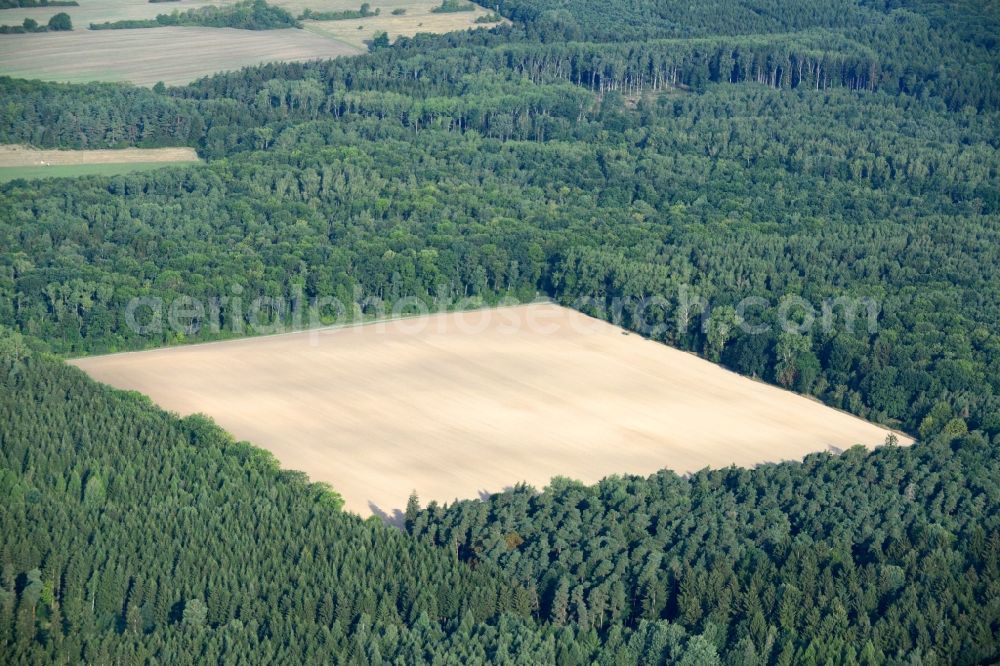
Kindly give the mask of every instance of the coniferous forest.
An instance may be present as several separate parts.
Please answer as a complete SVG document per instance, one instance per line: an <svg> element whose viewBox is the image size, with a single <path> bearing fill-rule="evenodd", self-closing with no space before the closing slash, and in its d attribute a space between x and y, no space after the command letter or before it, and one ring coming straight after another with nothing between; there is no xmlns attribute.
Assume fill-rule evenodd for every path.
<svg viewBox="0 0 1000 666"><path fill-rule="evenodd" d="M0 185L0 656L4 663L660 664L987 664L1000 660L1000 36L1000 9L993 3L930 0L742 1L500 0L497 10L511 23L462 33L401 38L364 56L306 63L264 65L167 88L0 79L0 141L54 149L194 146L205 163L124 175L13 181ZM589 487L566 478L444 507L412 498L402 530L344 513L336 490L281 469L269 453L233 439L204 417L177 418L142 396L97 385L63 358L254 334L256 325L222 305L219 326L138 333L125 319L133 297L209 299L229 294L235 282L248 294L281 298L270 318L291 322L295 297L353 300L359 292L387 306L405 299L548 297L752 376L914 435L916 445L813 455L801 462L608 479ZM725 324L741 298L776 303L790 293L816 304L845 297L878 302L877 326L842 325L751 335ZM712 306L699 317L642 304L689 289Z"/></svg>

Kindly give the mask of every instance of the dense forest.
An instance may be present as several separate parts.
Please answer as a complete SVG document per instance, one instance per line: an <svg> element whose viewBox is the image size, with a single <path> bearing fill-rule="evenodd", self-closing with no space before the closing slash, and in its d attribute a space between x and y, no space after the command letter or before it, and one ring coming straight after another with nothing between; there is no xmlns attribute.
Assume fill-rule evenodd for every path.
<svg viewBox="0 0 1000 666"><path fill-rule="evenodd" d="M512 580L531 587L539 599L537 614L554 624L596 628L664 619L707 637L735 664L884 664L906 654L911 662L986 663L1000 651L1000 567L1000 518L994 509L1000 499L1000 459L983 437L944 435L911 448L885 447L871 454L859 447L839 455L815 454L802 463L703 472L682 479L667 470L649 478L609 478L593 487L558 479L542 494L524 486L483 501L460 502L447 509L433 505L418 513L415 497L407 521L408 531L429 543L457 547L463 560L499 568Z"/></svg>
<svg viewBox="0 0 1000 666"><path fill-rule="evenodd" d="M939 95L956 109L966 105L996 109L1000 103L997 76L1000 60L996 37L1000 34L1000 5L972 0L837 0L822 3L811 0L729 0L725 2L692 3L681 0L655 0L648 2L617 0L499 0L500 13L527 23L530 31L544 41L555 39L637 43L653 39L672 38L684 39L722 35L766 35L822 29L832 31L848 40L867 45L878 54L878 76L885 85L914 95Z"/></svg>
<svg viewBox="0 0 1000 666"><path fill-rule="evenodd" d="M5 498L0 516L0 655L11 661L176 661L392 663L979 664L1000 659L1000 126L1000 13L989 3L924 0L816 2L512 0L497 8L512 24L441 36L417 35L363 56L320 62L266 65L154 90L107 84L68 85L0 79L0 142L64 148L194 146L207 164L110 177L13 181L0 187L0 478ZM541 492L521 487L485 500L407 510L407 534L341 513L335 490L317 486L199 418L177 420L141 398L95 385L58 357L250 335L278 322L294 326L296 300L328 299L366 312L415 297L429 304L535 298L539 294L918 437L916 446L813 456L801 463L607 480L591 488L559 478ZM130 299L218 299L272 297L265 322L221 302L217 318L178 329L151 318L140 332L127 322ZM816 320L792 333L777 326L782 301L791 295L811 305ZM751 335L732 323L747 297L767 304L754 315L767 331ZM874 304L854 318L845 303Z"/></svg>

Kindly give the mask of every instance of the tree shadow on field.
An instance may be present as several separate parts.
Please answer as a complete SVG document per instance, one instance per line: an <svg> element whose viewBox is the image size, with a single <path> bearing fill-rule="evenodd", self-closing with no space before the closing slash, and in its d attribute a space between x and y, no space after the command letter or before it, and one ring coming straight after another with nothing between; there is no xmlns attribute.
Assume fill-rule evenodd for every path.
<svg viewBox="0 0 1000 666"><path fill-rule="evenodd" d="M493 491L481 490L477 491L480 500L484 502L490 500L493 496L508 492L515 490L515 486L511 485L507 485L498 491Z"/></svg>
<svg viewBox="0 0 1000 666"><path fill-rule="evenodd" d="M405 515L400 509L393 509L391 515L382 509L373 502L369 500L368 505L373 515L379 518L384 524L401 530L405 530Z"/></svg>

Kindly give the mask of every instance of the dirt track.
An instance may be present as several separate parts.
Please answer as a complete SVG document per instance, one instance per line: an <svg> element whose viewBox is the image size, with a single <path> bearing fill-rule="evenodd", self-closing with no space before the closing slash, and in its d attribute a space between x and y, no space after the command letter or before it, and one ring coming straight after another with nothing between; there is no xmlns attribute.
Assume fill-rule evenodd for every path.
<svg viewBox="0 0 1000 666"><path fill-rule="evenodd" d="M344 496L349 510L365 515L402 509L412 488L424 501L474 497L523 481L542 487L556 474L591 482L614 473L648 474L665 467L684 472L711 467L799 459L809 452L884 443L886 430L794 394L747 379L698 358L555 305L537 304L506 309L447 314L378 324L81 359L72 362L102 382L145 393L164 408L184 414L205 412L237 437L271 450L285 467L306 471L313 480L327 481Z"/></svg>

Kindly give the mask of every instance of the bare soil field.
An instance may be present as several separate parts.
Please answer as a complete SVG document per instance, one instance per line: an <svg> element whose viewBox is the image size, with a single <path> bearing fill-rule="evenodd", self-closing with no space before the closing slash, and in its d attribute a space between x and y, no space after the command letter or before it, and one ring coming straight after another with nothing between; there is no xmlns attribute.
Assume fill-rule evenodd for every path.
<svg viewBox="0 0 1000 666"><path fill-rule="evenodd" d="M194 149L186 147L146 149L134 148L90 150L60 150L36 149L21 145L0 145L0 167L61 166L92 164L155 163L196 162L200 160Z"/></svg>
<svg viewBox="0 0 1000 666"><path fill-rule="evenodd" d="M284 467L304 471L315 481L327 481L346 498L346 509L361 514L396 514L415 488L423 503L474 497L524 481L542 488L557 474L590 483L616 473L650 474L664 467L683 473L705 468L799 459L810 452L884 443L888 430L797 395L740 376L699 358L553 304L534 304L518 307L447 314L225 342L85 358L71 361L96 379L116 387L141 391L166 409L185 415L205 412L235 436L272 451Z"/></svg>

